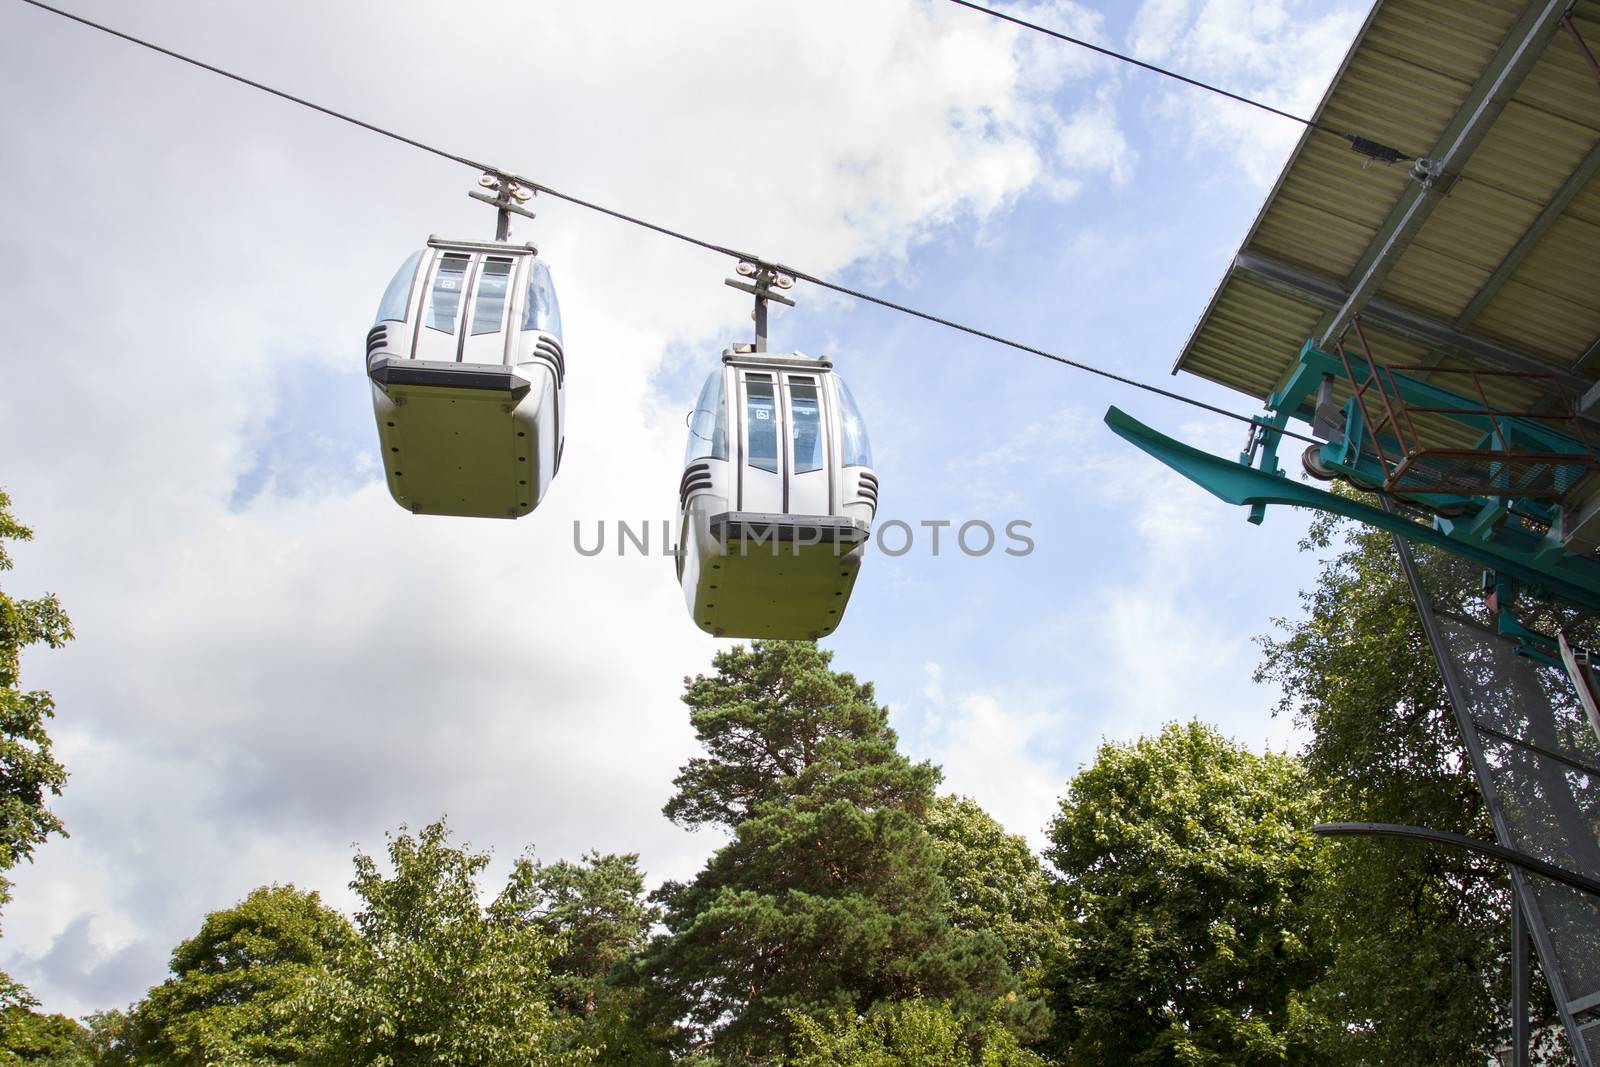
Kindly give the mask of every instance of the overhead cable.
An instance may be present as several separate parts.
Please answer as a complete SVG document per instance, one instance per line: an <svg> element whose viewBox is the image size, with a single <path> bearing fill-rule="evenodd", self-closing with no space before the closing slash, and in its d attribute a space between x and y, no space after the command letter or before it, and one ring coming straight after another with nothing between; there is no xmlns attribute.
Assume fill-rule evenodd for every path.
<svg viewBox="0 0 1600 1067"><path fill-rule="evenodd" d="M1295 114L1263 102L1137 58L1133 56L969 0L949 0L954 4L1085 49L1300 124L1336 136L1349 142L1353 150L1375 161L1387 163L1411 161L1414 157L1371 139L1349 133L1327 124Z"/></svg>
<svg viewBox="0 0 1600 1067"><path fill-rule="evenodd" d="M692 245L745 262L766 263L760 258L564 192L517 174L445 150L287 92L37 0L21 0L27 4L131 43L447 160L483 172L502 176L537 192ZM768 265L821 288L920 319L1244 423L1260 427L1258 419L956 321L829 280L809 272L778 263ZM1272 431L1313 444L1320 444L1315 439L1286 429Z"/></svg>

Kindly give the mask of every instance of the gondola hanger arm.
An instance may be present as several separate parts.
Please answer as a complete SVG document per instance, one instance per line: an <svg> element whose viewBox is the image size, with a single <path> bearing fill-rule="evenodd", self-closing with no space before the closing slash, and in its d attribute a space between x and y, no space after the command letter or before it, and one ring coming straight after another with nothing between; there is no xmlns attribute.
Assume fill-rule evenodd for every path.
<svg viewBox="0 0 1600 1067"><path fill-rule="evenodd" d="M754 352L765 352L767 348L768 301L774 300L789 306L796 306L795 300L782 294L776 290L793 288L795 277L775 264L751 257L742 257L735 268L738 274L751 280L747 282L733 278L725 279L725 284L755 296L754 320L756 337L753 348Z"/></svg>
<svg viewBox="0 0 1600 1067"><path fill-rule="evenodd" d="M476 190L469 191L469 197L496 208L498 213L497 221L496 241L508 241L510 233L510 215L515 214L531 219L536 217L535 213L521 205L532 199L537 190L531 183L504 172L488 170L479 178L479 185L486 189L494 191L494 195Z"/></svg>

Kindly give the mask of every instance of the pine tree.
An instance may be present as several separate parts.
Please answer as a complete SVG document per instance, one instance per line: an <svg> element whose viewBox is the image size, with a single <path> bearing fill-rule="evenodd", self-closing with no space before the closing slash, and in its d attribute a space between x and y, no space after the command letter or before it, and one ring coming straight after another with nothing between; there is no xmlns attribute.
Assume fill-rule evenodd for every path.
<svg viewBox="0 0 1600 1067"><path fill-rule="evenodd" d="M668 933L654 944L643 964L660 1017L686 1023L679 1036L686 1043L713 1041L719 1062L736 1062L777 1054L787 1040L793 1016L864 1012L876 1003L921 998L948 1001L958 1016L976 1027L1013 982L998 941L992 934L954 929L936 845L925 828L940 772L903 756L870 684L830 669L831 655L808 643L758 642L717 654L714 674L686 681L685 703L706 754L684 766L665 812L682 826L724 826L733 836L691 883L662 887Z"/></svg>
<svg viewBox="0 0 1600 1067"><path fill-rule="evenodd" d="M646 901L645 879L636 854L604 854L589 851L579 862L560 861L546 865L527 857L518 862L502 902L507 913L515 915L559 946L550 962L548 994L554 1008L571 1022L566 1039L571 1047L600 1048L596 1065L627 1064L631 1067L668 1063L662 1044L662 1027L649 1027L638 1013L643 992L631 965L646 943L660 912Z"/></svg>

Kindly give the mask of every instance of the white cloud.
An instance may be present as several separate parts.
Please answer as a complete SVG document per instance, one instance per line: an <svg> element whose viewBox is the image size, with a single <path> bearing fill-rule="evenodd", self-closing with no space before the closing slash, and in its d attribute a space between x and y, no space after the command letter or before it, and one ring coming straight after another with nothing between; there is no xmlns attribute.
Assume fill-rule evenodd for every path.
<svg viewBox="0 0 1600 1067"><path fill-rule="evenodd" d="M941 666L931 663L924 665L931 683L924 693L927 704L919 710L919 725L906 747L941 766L944 774L940 790L972 797L1011 832L1027 837L1037 847L1044 847L1044 831L1062 793L1065 776L1059 760L1058 733L1066 714L1059 701L1025 693L967 693L948 698L940 686ZM912 709L895 709L902 715Z"/></svg>
<svg viewBox="0 0 1600 1067"><path fill-rule="evenodd" d="M1137 57L1303 117L1310 117L1352 41L1370 3L1350 0L1329 11L1313 11L1309 0L1145 0L1128 33L1128 46ZM1229 154L1252 182L1263 185L1274 178L1303 129L1296 123L1182 84L1171 83L1161 90L1156 111L1161 123L1189 129L1192 151Z"/></svg>
<svg viewBox="0 0 1600 1067"><path fill-rule="evenodd" d="M1038 768L1052 768L1057 786L1091 758L1101 740L1131 740L1174 720L1203 719L1247 743L1282 746L1300 738L1292 721L1271 717L1277 696L1251 680L1259 652L1251 639L1265 624L1246 630L1231 622L1230 601L1265 588L1293 589L1294 547L1285 532L1305 522L1300 512L1274 508L1268 529L1246 525L1244 510L1229 506L1124 441L1085 437L1064 420L1062 442L1052 442L1046 429L1029 425L985 454L992 463L1014 463L1021 456L1034 456L1035 493L1094 503L1093 524L1114 533L1106 542L1082 548L1076 577L1065 585L1057 611L1029 622L1023 638L1035 654L1050 661L1072 698L1023 698L1022 705L1053 709L1043 720L1024 717L1010 726L987 724L1003 749L1013 737L1021 753L1014 764L1022 780L1038 780ZM1244 430L1232 421L1195 419L1177 425L1174 437L1214 454L1236 453ZM940 759L962 762L983 731L977 728L936 750ZM1047 758L1038 751L1044 739L1053 739L1057 751Z"/></svg>
<svg viewBox="0 0 1600 1067"><path fill-rule="evenodd" d="M1055 148L1061 167L1070 174L1102 173L1115 185L1125 185L1130 179L1138 158L1122 129L1115 108L1117 97L1110 87L1102 86L1087 105L1061 122L1057 128Z"/></svg>

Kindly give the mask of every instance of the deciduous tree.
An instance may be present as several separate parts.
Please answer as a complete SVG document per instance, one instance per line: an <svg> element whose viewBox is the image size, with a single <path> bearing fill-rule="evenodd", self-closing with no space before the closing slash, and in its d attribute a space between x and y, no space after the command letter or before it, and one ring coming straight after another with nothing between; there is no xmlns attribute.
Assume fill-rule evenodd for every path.
<svg viewBox="0 0 1600 1067"><path fill-rule="evenodd" d="M413 835L404 828L389 840L388 855L393 874L385 875L371 857L358 853L351 887L363 903L355 921L360 938L334 958L326 973L313 981L300 1009L324 1024L313 1062L333 1067L364 1063L389 1067L565 1067L591 1062L594 1050L570 1047L546 999L551 962L559 946L517 913L513 894L502 894L486 909L479 902L477 881L490 856L452 845L442 819Z"/></svg>
<svg viewBox="0 0 1600 1067"><path fill-rule="evenodd" d="M1293 715L1311 735L1303 756L1324 798L1321 819L1410 823L1492 840L1493 833L1451 710L1388 533L1324 520L1314 525L1304 547L1327 552L1315 586L1302 594L1303 618L1278 621L1279 634L1262 640L1265 655L1257 679L1282 687L1281 713ZM1481 1061L1495 1045L1503 1015L1508 890L1502 869L1462 851L1349 840L1336 846L1329 884L1318 900L1333 951L1331 969L1307 994L1329 1020L1320 1049L1329 1062L1443 1064ZM1478 571L1441 554L1419 547L1415 552L1430 589L1441 590L1453 611L1470 614L1481 609ZM1548 1012L1549 997L1535 997L1535 1009Z"/></svg>
<svg viewBox="0 0 1600 1067"><path fill-rule="evenodd" d="M198 933L175 948L171 961L172 978L152 989L132 1013L127 1036L134 1060L157 1067L188 1067L217 1063L274 1065L306 1062L320 1037L315 1021L298 1015L291 1006L322 967L353 945L355 934L347 919L321 904L318 894L286 886L256 888L239 905L207 915Z"/></svg>
<svg viewBox="0 0 1600 1067"><path fill-rule="evenodd" d="M59 796L68 776L65 769L54 757L47 727L55 709L49 692L21 688L21 651L35 644L57 649L73 637L70 622L54 595L17 599L0 590L0 909L9 902L12 884L6 873L24 860L31 860L35 848L52 834L67 835L61 821L48 807L50 796ZM15 1055L38 1040L49 1043L70 1031L61 1029L59 1016L40 1016L33 1011L37 1004L25 988L0 971L0 1027L0 1056ZM9 495L0 490L0 572L12 570L13 561L4 542L31 540L33 532L11 516Z"/></svg>
<svg viewBox="0 0 1600 1067"><path fill-rule="evenodd" d="M951 923L960 930L991 933L1001 943L1008 963L1026 991L1036 995L1041 989L1045 970L1062 956L1066 947L1065 920L1058 895L1038 857L1024 838L1010 833L971 798L949 795L939 797L930 810L927 823L940 858L939 869L949 891Z"/></svg>
<svg viewBox="0 0 1600 1067"><path fill-rule="evenodd" d="M75 1020L60 1014L46 1014L36 1011L38 1003L15 983L0 1009L0 1065L40 1065L44 1067L92 1067L95 1063L93 1038L89 1030Z"/></svg>
<svg viewBox="0 0 1600 1067"><path fill-rule="evenodd" d="M9 900L11 883L3 874L32 855L35 848L51 834L66 834L59 818L48 809L48 796L59 795L67 779L65 768L53 757L47 726L55 711L49 692L22 689L20 681L21 651L35 644L56 649L72 638L71 624L54 595L19 600L0 590L0 907ZM33 532L12 518L9 497L0 490L0 572L14 567L4 542L30 540Z"/></svg>
<svg viewBox="0 0 1600 1067"><path fill-rule="evenodd" d="M1320 973L1326 962L1313 937L1310 898L1323 877L1318 840L1310 833L1316 797L1306 770L1292 756L1253 754L1199 723L1172 724L1155 737L1101 747L1095 763L1075 776L1051 829L1047 857L1062 874L1066 905L1073 916L1072 949L1054 973L1055 1051L1072 1064L1272 1064L1313 1061L1302 1031L1300 994Z"/></svg>
<svg viewBox="0 0 1600 1067"><path fill-rule="evenodd" d="M865 1015L836 1014L822 1018L793 1015L792 1051L785 1062L791 1067L1038 1067L1047 1067L1046 1060L1020 1046L1013 1032L992 1019L974 1029L943 1004L915 999L880 1004Z"/></svg>

